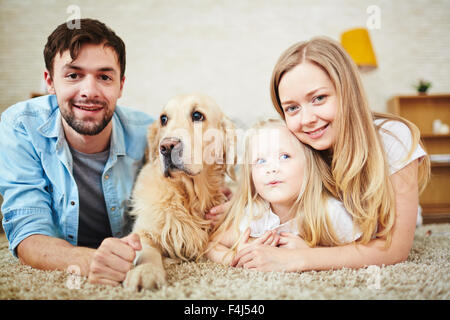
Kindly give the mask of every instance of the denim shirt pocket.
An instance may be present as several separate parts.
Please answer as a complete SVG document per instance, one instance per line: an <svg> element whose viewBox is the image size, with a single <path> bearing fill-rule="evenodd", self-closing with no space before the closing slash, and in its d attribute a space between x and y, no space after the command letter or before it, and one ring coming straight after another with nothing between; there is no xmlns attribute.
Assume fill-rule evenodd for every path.
<svg viewBox="0 0 450 320"><path fill-rule="evenodd" d="M52 207L54 211L61 212L63 208L63 194L56 188L51 184L50 184L46 187L47 193L48 191L51 196L51 207Z"/></svg>
<svg viewBox="0 0 450 320"><path fill-rule="evenodd" d="M64 207L64 194L59 191L55 186L50 183L49 185L45 187L47 191L50 195L51 201L51 205L52 217L54 224L57 228L59 234L63 234L64 226L65 222L64 221L64 212L66 211Z"/></svg>

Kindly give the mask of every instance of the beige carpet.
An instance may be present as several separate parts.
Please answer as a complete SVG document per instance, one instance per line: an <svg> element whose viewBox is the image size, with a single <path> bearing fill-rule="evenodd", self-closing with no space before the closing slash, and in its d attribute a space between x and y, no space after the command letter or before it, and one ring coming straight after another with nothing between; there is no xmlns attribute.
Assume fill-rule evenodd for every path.
<svg viewBox="0 0 450 320"><path fill-rule="evenodd" d="M132 294L121 287L98 286L87 283L86 278L78 278L59 271L40 271L20 264L9 252L4 234L0 234L0 299L200 299L237 299L241 300L252 299L424 299L450 299L450 224L424 225L417 229L413 248L406 262L392 266L387 266L380 268L374 266L359 270L345 269L333 271L294 273L264 273L226 267L207 261L199 263L185 263L169 267L168 285L157 291L146 291Z"/></svg>

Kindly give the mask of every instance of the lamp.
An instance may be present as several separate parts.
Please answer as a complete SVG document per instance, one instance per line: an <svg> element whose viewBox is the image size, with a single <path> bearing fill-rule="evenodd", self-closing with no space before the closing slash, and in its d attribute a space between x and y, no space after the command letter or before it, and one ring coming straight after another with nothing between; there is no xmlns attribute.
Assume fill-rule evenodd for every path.
<svg viewBox="0 0 450 320"><path fill-rule="evenodd" d="M375 55L373 49L368 31L364 28L355 28L342 33L341 38L341 43L344 48L349 54L352 58L358 67L363 70L369 70L373 69L377 67L377 63Z"/></svg>

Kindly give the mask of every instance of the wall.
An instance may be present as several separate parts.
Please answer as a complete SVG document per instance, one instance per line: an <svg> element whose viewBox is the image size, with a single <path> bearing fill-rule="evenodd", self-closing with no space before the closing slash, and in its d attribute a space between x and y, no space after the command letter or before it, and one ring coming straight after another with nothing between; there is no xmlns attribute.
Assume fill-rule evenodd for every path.
<svg viewBox="0 0 450 320"><path fill-rule="evenodd" d="M211 95L232 118L248 123L275 114L271 106L269 91L269 79L275 62L282 51L294 42L318 35L327 35L338 40L341 32L352 27L365 26L369 15L366 10L371 4L380 7L381 27L370 31L379 67L371 73L363 74L363 79L373 111L385 111L387 99L393 95L414 93L413 84L421 77L433 82L432 92L450 92L450 36L450 1L412 1L408 0L386 1L335 0L309 1L291 1L287 0L269 1L251 0L229 1L221 0L211 1L175 0L163 1L62 1L38 0L32 1L0 0L0 111L14 103L28 98L31 92L40 90L44 66L42 51L47 37L56 26L68 19L67 7L72 4L80 7L82 16L100 19L112 28L127 44L127 65L125 90L119 104L134 107L157 115L163 104L173 95L183 92L199 91Z"/></svg>

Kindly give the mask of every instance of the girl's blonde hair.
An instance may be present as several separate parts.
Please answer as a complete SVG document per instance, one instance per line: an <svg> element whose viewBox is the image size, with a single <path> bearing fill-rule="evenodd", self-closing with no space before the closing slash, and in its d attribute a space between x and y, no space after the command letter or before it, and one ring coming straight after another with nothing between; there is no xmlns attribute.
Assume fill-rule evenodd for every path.
<svg viewBox="0 0 450 320"><path fill-rule="evenodd" d="M291 208L293 215L297 220L300 235L310 247L319 245L324 246L341 245L335 233L327 213L327 200L330 196L329 192L324 188L321 174L320 167L327 167L323 159L308 146L303 144L292 133L292 138L295 144L301 149L305 159L305 168L301 191ZM251 141L253 136L258 133L258 129L265 129L286 127L285 123L281 120L277 119L269 119L256 123L247 133L244 140L244 154L243 163L240 169L239 184L235 194L233 197L229 208L225 215L225 219L220 225L216 231L212 234L211 239L215 239L217 244L220 240L220 235L233 228L240 235L239 226L246 215L250 215L251 220L260 218L262 213L267 212L267 203L256 191L252 178L252 161L251 157L252 149ZM230 251L231 252L235 251L240 239L240 236Z"/></svg>
<svg viewBox="0 0 450 320"><path fill-rule="evenodd" d="M352 59L338 43L331 39L324 37L318 37L305 42L296 43L285 51L278 60L274 68L271 81L271 97L274 107L284 120L285 119L279 96L278 88L283 75L298 65L306 61L313 63L323 69L328 75L334 85L338 97L339 105L334 124L338 133L334 143L332 158L327 152L319 151L314 152L321 155L328 164L321 168L325 187L334 196L343 201L345 207L352 214L354 222L358 224L364 234L358 241L367 244L375 233L377 237L385 237L389 246L396 214L395 205L395 194L389 178L389 169L380 135L381 125L375 127L374 119L382 118L388 121L393 120L401 121L408 126L412 134L412 146L406 158L410 157L420 142L420 133L417 127L407 120L397 116L371 112L365 94L360 78L358 70ZM429 178L430 170L430 159L426 156L419 164L419 192L423 191Z"/></svg>

